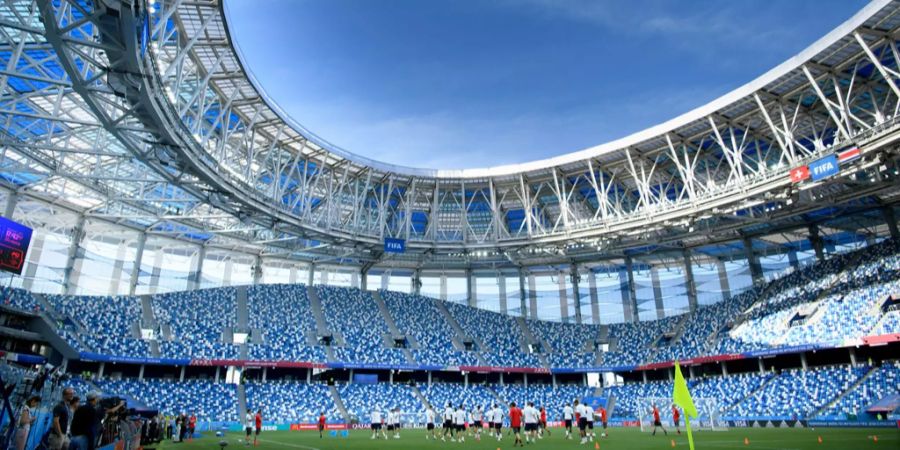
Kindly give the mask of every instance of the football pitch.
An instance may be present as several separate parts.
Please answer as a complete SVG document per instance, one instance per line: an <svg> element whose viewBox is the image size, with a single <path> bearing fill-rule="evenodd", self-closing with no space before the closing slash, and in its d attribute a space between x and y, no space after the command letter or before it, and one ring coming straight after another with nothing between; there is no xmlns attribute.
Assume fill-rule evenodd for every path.
<svg viewBox="0 0 900 450"><path fill-rule="evenodd" d="M258 447L245 447L242 433L227 433L222 439L208 433L192 442L180 443L167 442L156 448L189 450L196 449L218 449L220 440L227 442L226 449L251 448L255 450L291 449L308 450L351 449L407 450L422 449L463 448L482 450L513 449L513 439L505 433L501 442L483 437L480 443L467 436L465 443L426 440L424 430L404 430L401 434L401 439L371 440L368 430L351 430L348 437L333 437L327 434L322 439L315 431L273 431L261 433ZM893 428L870 429L858 428L780 429L740 428L727 431L701 431L693 434L696 449L798 450L845 449L855 450L876 449L900 449L900 430ZM610 437L597 440L600 449L616 450L667 449L673 448L688 449L687 435L651 435L634 428L611 428ZM599 448L592 443L579 445L579 439L565 440L561 429L553 429L553 435L524 447L534 449Z"/></svg>

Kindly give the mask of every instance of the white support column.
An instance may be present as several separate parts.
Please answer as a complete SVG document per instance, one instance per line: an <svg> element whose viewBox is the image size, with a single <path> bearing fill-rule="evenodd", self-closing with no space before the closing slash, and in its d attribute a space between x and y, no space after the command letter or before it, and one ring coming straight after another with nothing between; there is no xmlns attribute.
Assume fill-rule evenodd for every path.
<svg viewBox="0 0 900 450"><path fill-rule="evenodd" d="M534 319L538 319L538 312L537 297L536 282L535 278L533 274L528 274L529 298L529 306L530 318Z"/></svg>
<svg viewBox="0 0 900 450"><path fill-rule="evenodd" d="M689 366L688 365L689 376L691 379L695 378L694 367L693 365Z"/></svg>
<svg viewBox="0 0 900 450"><path fill-rule="evenodd" d="M262 268L263 264L263 260L261 254L257 254L255 257L253 271L253 284L256 285L260 284L262 281L263 272Z"/></svg>
<svg viewBox="0 0 900 450"><path fill-rule="evenodd" d="M569 315L567 288L566 282L567 274L563 271L557 272L559 305L560 307L560 316L563 322L569 322L570 313Z"/></svg>
<svg viewBox="0 0 900 450"><path fill-rule="evenodd" d="M898 226L894 210L892 206L883 206L881 210L884 220L888 227L890 235L893 239L900 239L900 231L898 231Z"/></svg>
<svg viewBox="0 0 900 450"><path fill-rule="evenodd" d="M499 301L500 313L506 315L508 314L508 305L506 283L505 275L501 271L496 274L499 291Z"/></svg>
<svg viewBox="0 0 900 450"><path fill-rule="evenodd" d="M464 372L464 387L467 389L469 385L469 375L467 371L465 374Z"/></svg>
<svg viewBox="0 0 900 450"><path fill-rule="evenodd" d="M432 385L432 373L433 372L429 371L427 373L427 382L429 387L433 386Z"/></svg>
<svg viewBox="0 0 900 450"><path fill-rule="evenodd" d="M752 238L745 236L742 240L752 279L754 284L764 281L764 275L757 255L752 245Z"/></svg>
<svg viewBox="0 0 900 450"><path fill-rule="evenodd" d="M808 364L807 360L806 353L802 353L800 354L801 366L804 371L807 370L808 370Z"/></svg>
<svg viewBox="0 0 900 450"><path fill-rule="evenodd" d="M591 304L592 324L596 325L600 324L599 297L596 284L596 274L592 271L588 270L588 284Z"/></svg>
<svg viewBox="0 0 900 450"><path fill-rule="evenodd" d="M478 305L477 292L475 275L471 269L466 269L467 304L471 307L477 307Z"/></svg>
<svg viewBox="0 0 900 450"><path fill-rule="evenodd" d="M524 387L527 388L528 386L528 374L526 373L524 373Z"/></svg>
<svg viewBox="0 0 900 450"><path fill-rule="evenodd" d="M651 281L654 294L654 301L656 312L656 319L663 319L665 316L665 309L659 277L658 268L655 266L651 266Z"/></svg>
<svg viewBox="0 0 900 450"><path fill-rule="evenodd" d="M578 324L582 324L583 320L581 308L580 283L581 277L578 264L573 264L571 268L571 278L573 297L575 312L575 322Z"/></svg>
<svg viewBox="0 0 900 450"><path fill-rule="evenodd" d="M157 293L158 286L161 273L161 269L164 252L163 247L159 246L156 250L154 254L154 260L150 278L149 291L152 295L153 294ZM230 278L230 272L226 271L226 272ZM227 284L227 280L225 283Z"/></svg>
<svg viewBox="0 0 900 450"><path fill-rule="evenodd" d="M765 368L764 363L762 358L758 358L758 368L759 372L761 375L765 374Z"/></svg>
<svg viewBox="0 0 900 450"><path fill-rule="evenodd" d="M675 369L666 369L668 380L669 382L673 381L673 370Z"/></svg>
<svg viewBox="0 0 900 450"><path fill-rule="evenodd" d="M138 283L142 262L144 250L146 243L146 238L147 236L145 232L141 232L138 236L138 239L136 245L136 253L130 276L129 291L129 295L135 295L136 288Z"/></svg>
<svg viewBox="0 0 900 450"><path fill-rule="evenodd" d="M394 383L394 372L393 370L389 370L389 384L393 385Z"/></svg>
<svg viewBox="0 0 900 450"><path fill-rule="evenodd" d="M442 273L440 276L440 299L446 301L448 297L448 291L447 278L446 274Z"/></svg>
<svg viewBox="0 0 900 450"><path fill-rule="evenodd" d="M731 298L730 285L728 278L727 272L724 261L716 258L716 263L718 275L720 286L722 293L722 299L725 300Z"/></svg>
<svg viewBox="0 0 900 450"><path fill-rule="evenodd" d="M83 259L84 255L84 250L81 246L81 242L85 235L84 230L86 219L84 215L79 215L72 234L72 241L69 247L66 265L64 270L63 285L63 293L71 295L75 293L77 288L79 272L75 267L76 261Z"/></svg>
<svg viewBox="0 0 900 450"><path fill-rule="evenodd" d="M555 390L557 386L557 381L556 376L555 374L551 374L552 385Z"/></svg>
<svg viewBox="0 0 900 450"><path fill-rule="evenodd" d="M43 251L44 243L45 242L44 233L35 231L28 256L28 262L25 269L25 276L23 280L23 288L27 291L32 291L33 289L35 279Z"/></svg>
<svg viewBox="0 0 900 450"><path fill-rule="evenodd" d="M357 272L351 272L351 287L362 289L360 283L360 274Z"/></svg>
<svg viewBox="0 0 900 450"><path fill-rule="evenodd" d="M808 238L815 252L818 261L822 261L825 259L824 244L819 232L818 226L813 224L808 227L809 234Z"/></svg>
<svg viewBox="0 0 900 450"><path fill-rule="evenodd" d="M728 376L727 363L724 361L720 363L722 376Z"/></svg>
<svg viewBox="0 0 900 450"><path fill-rule="evenodd" d="M350 369L349 372L348 384L353 382L354 369Z"/></svg>
<svg viewBox="0 0 900 450"><path fill-rule="evenodd" d="M642 375L643 383L648 383L647 371L641 371Z"/></svg>
<svg viewBox="0 0 900 450"><path fill-rule="evenodd" d="M415 269L412 279L412 290L411 292L415 295L421 295L421 289L422 285L421 276L421 269Z"/></svg>
<svg viewBox="0 0 900 450"><path fill-rule="evenodd" d="M689 248L683 248L682 253L685 270L685 279L689 308L689 312L695 312L698 307L698 303L697 294L692 265L691 252Z"/></svg>
<svg viewBox="0 0 900 450"><path fill-rule="evenodd" d="M502 372L500 372L499 381L500 387L505 386L504 379L504 373Z"/></svg>
<svg viewBox="0 0 900 450"><path fill-rule="evenodd" d="M143 381L144 378L145 366L144 364L141 364L139 368L139 380L142 381Z"/></svg>
<svg viewBox="0 0 900 450"><path fill-rule="evenodd" d="M857 364L857 354L856 356L855 348L851 347L849 349L849 354L851 365L855 367Z"/></svg>
<svg viewBox="0 0 900 450"><path fill-rule="evenodd" d="M309 267L307 283L308 286L312 286L315 284L315 280L316 264L313 263L309 265Z"/></svg>
<svg viewBox="0 0 900 450"><path fill-rule="evenodd" d="M391 269L387 269L382 272L380 279L380 289L383 290L388 290L390 284L390 280L392 276Z"/></svg>
<svg viewBox="0 0 900 450"><path fill-rule="evenodd" d="M368 289L368 284L367 280L368 276L368 271L369 271L368 267L361 267L359 275L360 283L359 287L363 291L367 291Z"/></svg>
<svg viewBox="0 0 900 450"><path fill-rule="evenodd" d="M98 373L98 378L102 379L104 375L106 362L101 362L99 366Z"/></svg>
<svg viewBox="0 0 900 450"><path fill-rule="evenodd" d="M107 291L108 295L118 295L122 278L122 273L125 261L124 261L127 248L127 243L125 240L121 240L117 249L110 281L109 287Z"/></svg>
<svg viewBox="0 0 900 450"><path fill-rule="evenodd" d="M182 383L184 381L186 372L186 366L181 366L180 374L179 379Z"/></svg>
<svg viewBox="0 0 900 450"><path fill-rule="evenodd" d="M234 261L233 257L229 255L225 261L223 277L223 281L222 282L224 286L232 286L232 281L231 283L233 273ZM161 251L156 254L161 256L162 252ZM157 276L158 279L158 273Z"/></svg>
<svg viewBox="0 0 900 450"><path fill-rule="evenodd" d="M267 381L267 367L263 367L262 377L262 381L265 382Z"/></svg>
<svg viewBox="0 0 900 450"><path fill-rule="evenodd" d="M10 191L8 195L3 217L14 220L14 215L16 205L17 206L19 195L17 191Z"/></svg>
<svg viewBox="0 0 900 450"><path fill-rule="evenodd" d="M307 369L306 372L306 376L307 374L306 380L307 384L311 384L312 369Z"/></svg>
<svg viewBox="0 0 900 450"><path fill-rule="evenodd" d="M520 317L528 317L527 310L528 312L526 297L527 293L526 286L526 277L524 269L520 267L518 271L519 284L520 302Z"/></svg>
<svg viewBox="0 0 900 450"><path fill-rule="evenodd" d="M291 266L289 270L289 280L288 280L290 284L297 284L298 280L298 271L296 266Z"/></svg>

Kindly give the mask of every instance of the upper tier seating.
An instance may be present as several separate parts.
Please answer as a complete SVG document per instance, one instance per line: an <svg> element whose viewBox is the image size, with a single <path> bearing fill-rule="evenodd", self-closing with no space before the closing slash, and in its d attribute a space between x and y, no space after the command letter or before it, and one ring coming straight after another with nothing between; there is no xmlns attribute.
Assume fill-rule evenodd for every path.
<svg viewBox="0 0 900 450"><path fill-rule="evenodd" d="M547 354L547 358L551 367L592 367L596 365L596 355L593 351L593 344L597 340L599 328L595 326L532 320L525 321L535 337L547 343L553 351Z"/></svg>
<svg viewBox="0 0 900 450"><path fill-rule="evenodd" d="M435 299L389 291L379 291L398 328L401 332L414 338L419 347L412 349L412 354L418 363L428 365L478 365L478 358L471 352L462 352L455 349L452 341L455 331L446 321L435 304Z"/></svg>
<svg viewBox="0 0 900 450"><path fill-rule="evenodd" d="M343 288L321 285L316 287L328 325L332 331L340 333L345 341L345 346L334 348L335 357L340 361L362 363L403 364L407 362L404 353L399 349L385 347L384 335L390 331L371 294L355 288Z"/></svg>
<svg viewBox="0 0 900 450"><path fill-rule="evenodd" d="M533 354L523 353L522 348L524 338L522 331L515 318L497 313L453 303L446 303L447 308L467 335L478 338L482 341L485 347L481 349L481 354L489 366L504 366L541 367L542 363L539 357Z"/></svg>
<svg viewBox="0 0 900 450"><path fill-rule="evenodd" d="M153 312L158 321L169 325L174 335L174 341L161 341L160 346L162 356L174 358L228 359L238 359L238 349L236 345L224 343L222 337L226 327L234 327L236 320L235 316L236 294L234 288L224 288L179 292L156 295L152 297Z"/></svg>
<svg viewBox="0 0 900 450"><path fill-rule="evenodd" d="M248 303L248 325L253 329L262 330L264 335L261 343L254 340L249 343L249 359L276 361L280 360L326 362L325 350L320 347L308 345L307 331L315 331L316 325L308 297L306 285L256 285L247 287Z"/></svg>

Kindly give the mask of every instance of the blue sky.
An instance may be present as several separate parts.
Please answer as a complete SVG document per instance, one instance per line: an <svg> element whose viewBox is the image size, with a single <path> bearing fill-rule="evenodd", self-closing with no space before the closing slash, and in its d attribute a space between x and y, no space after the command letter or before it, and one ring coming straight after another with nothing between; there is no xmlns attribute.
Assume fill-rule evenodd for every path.
<svg viewBox="0 0 900 450"><path fill-rule="evenodd" d="M851 16L866 3L860 0L719 1L469 0L449 1L409 0L226 0L231 31L249 67L268 94L294 119L324 139L355 153L386 162L417 167L462 168L491 166L540 159L600 144L670 119L742 85L795 54Z"/></svg>

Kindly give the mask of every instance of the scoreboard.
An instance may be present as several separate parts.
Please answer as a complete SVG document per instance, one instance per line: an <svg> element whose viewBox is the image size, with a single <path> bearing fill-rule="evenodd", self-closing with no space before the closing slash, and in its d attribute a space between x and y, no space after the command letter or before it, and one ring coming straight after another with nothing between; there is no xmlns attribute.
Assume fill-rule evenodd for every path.
<svg viewBox="0 0 900 450"><path fill-rule="evenodd" d="M14 273L20 275L22 271L30 242L32 234L32 229L3 217L0 217L0 270Z"/></svg>

